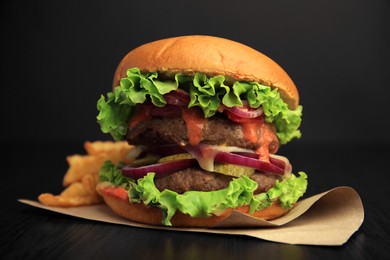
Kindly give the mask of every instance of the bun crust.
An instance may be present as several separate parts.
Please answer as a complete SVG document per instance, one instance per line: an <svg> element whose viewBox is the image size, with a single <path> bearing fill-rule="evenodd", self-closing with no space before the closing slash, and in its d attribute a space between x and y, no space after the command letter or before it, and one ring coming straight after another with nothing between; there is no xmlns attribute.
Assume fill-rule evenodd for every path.
<svg viewBox="0 0 390 260"><path fill-rule="evenodd" d="M105 187L104 184L98 184L97 189L98 193L102 196L105 202L113 211L113 212L122 217L140 223L158 226L163 225L162 220L163 216L162 211L158 208L149 207L141 203L130 203L128 199L127 192L124 188L118 187ZM275 219L284 215L289 211L284 209L275 201L275 203L269 207L263 210L255 212L254 214L249 214L249 207L245 206L233 209L228 209L219 216L213 215L207 218L194 218L177 211L175 215L172 217L171 222L174 227L211 227L230 215L233 211L233 210L242 212L255 217L267 220Z"/></svg>
<svg viewBox="0 0 390 260"><path fill-rule="evenodd" d="M190 74L201 72L210 76L217 75L223 75L232 80L249 81L255 81L273 87L278 88L284 101L287 103L290 109L295 109L299 103L299 95L296 86L288 75L278 64L268 57L252 48L240 43L222 38L210 36L196 35L163 39L142 45L129 52L122 60L116 70L113 83L113 87L118 86L120 79L126 76L127 69L134 67L140 68L144 72L151 72L155 71L165 73L176 73L180 72Z"/></svg>

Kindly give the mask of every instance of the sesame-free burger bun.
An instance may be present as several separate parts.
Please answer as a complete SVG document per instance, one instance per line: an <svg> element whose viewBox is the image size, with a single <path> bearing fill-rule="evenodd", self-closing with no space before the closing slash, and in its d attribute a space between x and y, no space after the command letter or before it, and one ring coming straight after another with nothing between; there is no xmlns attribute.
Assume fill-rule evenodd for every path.
<svg viewBox="0 0 390 260"><path fill-rule="evenodd" d="M295 85L289 76L278 64L268 57L256 50L243 44L230 40L218 37L198 35L183 36L164 39L152 42L139 46L128 53L122 60L117 68L114 76L113 87L118 86L120 79L126 77L126 71L131 68L137 67L144 72L153 72L166 73L170 75L181 72L181 73L192 74L199 72L204 73L210 76L219 75L224 75L227 79L243 81L253 81L279 89L282 98L288 105L289 109L295 109L299 103L299 95Z"/></svg>
<svg viewBox="0 0 390 260"><path fill-rule="evenodd" d="M103 182L97 185L97 192L103 197L104 201L115 214L135 222L158 226L162 226L163 213L160 208L147 206L142 203L130 203L128 197L128 192L122 187L106 186ZM192 217L177 211L171 220L172 226L177 227L211 227L229 216L234 210L239 211L254 217L269 220L275 219L284 215L289 211L282 208L276 200L270 207L263 210L257 211L252 214L249 214L249 206L244 206L233 209L227 209L221 214L217 216L213 215L210 217Z"/></svg>

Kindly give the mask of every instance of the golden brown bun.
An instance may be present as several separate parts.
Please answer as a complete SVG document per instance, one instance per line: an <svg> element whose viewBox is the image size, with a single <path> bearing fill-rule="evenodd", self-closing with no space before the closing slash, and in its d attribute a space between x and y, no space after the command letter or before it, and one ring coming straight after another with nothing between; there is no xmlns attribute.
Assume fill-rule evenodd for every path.
<svg viewBox="0 0 390 260"><path fill-rule="evenodd" d="M136 222L158 226L164 225L162 223L162 211L158 208L149 207L141 203L129 203L127 191L123 188L119 187L108 187L103 184L98 184L97 189L98 193L102 196L105 202L113 211L113 212L122 217ZM177 211L170 221L174 227L211 227L230 215L232 213L233 209L229 209L219 216L213 215L207 218L194 218ZM233 210L242 212L258 218L261 218L267 220L275 219L286 214L288 210L281 208L277 202L264 210L258 211L253 214L249 214L249 208L247 205Z"/></svg>
<svg viewBox="0 0 390 260"><path fill-rule="evenodd" d="M136 67L140 68L144 72L164 72L174 73L181 72L191 74L198 72L205 73L210 76L217 75L224 75L228 78L235 80L248 81L255 81L269 86L278 88L284 101L287 103L290 109L295 109L299 103L299 95L295 85L286 72L275 62L263 54L250 47L240 43L222 38L209 36L196 35L171 38L160 40L145 44L131 51L123 58L118 67L114 76L113 87L118 86L120 79L126 76L126 72L129 68Z"/></svg>

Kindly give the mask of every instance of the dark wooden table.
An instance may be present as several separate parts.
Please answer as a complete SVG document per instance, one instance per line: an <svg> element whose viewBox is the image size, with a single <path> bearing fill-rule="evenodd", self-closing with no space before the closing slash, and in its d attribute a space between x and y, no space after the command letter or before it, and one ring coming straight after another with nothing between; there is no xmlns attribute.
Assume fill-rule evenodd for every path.
<svg viewBox="0 0 390 260"><path fill-rule="evenodd" d="M389 169L390 151L386 146L368 145L361 146L353 145L348 146L326 145L302 145L298 141L283 147L280 152L289 157L296 170L304 170L309 176L309 186L306 197L339 186L345 185L355 188L362 198L365 209L365 219L361 227L344 246L332 247L306 246L280 244L243 236L237 236L155 230L136 228L90 221L67 216L31 207L17 202L18 198L35 199L42 192L59 193L62 189L62 178L67 166L64 158L70 154L83 152L82 144L21 145L2 145L3 156L2 165L1 203L3 207L0 219L0 259L135 259L209 259L390 259L390 195Z"/></svg>

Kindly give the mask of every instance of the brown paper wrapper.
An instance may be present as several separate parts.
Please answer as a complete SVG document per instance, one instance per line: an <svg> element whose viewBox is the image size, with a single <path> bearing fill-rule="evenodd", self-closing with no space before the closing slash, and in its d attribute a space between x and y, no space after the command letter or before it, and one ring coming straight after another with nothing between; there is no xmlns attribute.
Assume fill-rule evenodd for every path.
<svg viewBox="0 0 390 260"><path fill-rule="evenodd" d="M68 215L85 219L144 228L163 229L192 232L215 233L233 235L244 235L270 241L291 244L318 245L334 246L346 243L351 236L358 230L362 223L364 218L364 212L362 202L357 192L352 187L338 187L328 191L305 199L297 203L291 211L286 215L275 220L269 221L255 218L239 212L234 212L228 217L219 222L212 228L184 228L164 227L147 225L134 222L122 218L116 215L104 204L91 206L64 208L46 206L36 201L21 199L18 201L32 206Z"/></svg>

